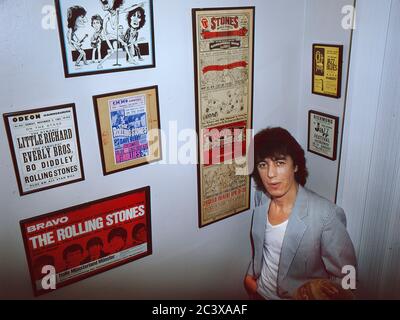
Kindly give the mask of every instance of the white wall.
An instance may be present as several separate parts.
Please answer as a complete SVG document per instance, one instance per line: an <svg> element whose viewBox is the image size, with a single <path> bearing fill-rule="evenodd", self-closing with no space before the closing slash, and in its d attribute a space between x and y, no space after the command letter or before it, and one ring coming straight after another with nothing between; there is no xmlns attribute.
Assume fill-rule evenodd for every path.
<svg viewBox="0 0 400 320"><path fill-rule="evenodd" d="M312 153L306 152L307 165L309 169L309 177L307 183L308 187L323 196L335 202L336 185L338 172L338 163L340 155L340 143L345 102L348 59L350 45L351 29L344 29L342 26L342 21L345 16L342 12L342 8L349 5L354 5L354 0L307 0L306 5L305 32L302 63L301 94L299 110L297 121L298 135L304 150L307 150L308 122L308 110L314 110L318 111L339 117L339 130L337 152L338 153L337 160L333 161ZM312 45L315 43L330 44L343 44L343 50L342 94L340 99L333 98L312 94L311 88L312 84L311 72L312 68Z"/></svg>
<svg viewBox="0 0 400 320"><path fill-rule="evenodd" d="M349 217L348 227L353 237L358 255L360 297L371 298L400 299L400 275L399 271L400 259L400 208L399 204L400 194L400 150L399 146L400 132L398 121L400 114L400 85L398 80L400 72L400 41L398 34L400 27L400 0L373 1L365 0L357 0L357 26L354 35L349 83L349 93L344 135L347 137L343 143L342 166L339 185L338 202L346 210L355 213Z"/></svg>
<svg viewBox="0 0 400 320"><path fill-rule="evenodd" d="M0 210L0 298L33 298L19 225L20 220L148 185L151 189L153 251L152 255L87 279L43 296L42 299L77 298L172 298L246 298L241 282L250 258L249 230L250 224L250 211L238 215L201 229L197 225L197 197L196 166L152 164L104 177L102 173L92 101L92 95L158 84L159 88L161 127L168 133L170 121L178 121L178 129L195 128L191 7L200 7L256 5L254 98L254 128L258 130L268 125L281 125L296 133L300 90L299 84L302 59L305 0L242 0L195 1L177 0L154 0L156 61L157 68L65 79L57 30L45 30L41 28L42 6L54 3L50 0L1 0L0 5L0 28L7 31L0 34L0 59L2 63L0 71L0 112L4 113L74 102L76 106L86 181L20 197L18 192L4 126L0 124L3 137L0 141L0 173L1 177ZM169 157L164 147L164 159Z"/></svg>

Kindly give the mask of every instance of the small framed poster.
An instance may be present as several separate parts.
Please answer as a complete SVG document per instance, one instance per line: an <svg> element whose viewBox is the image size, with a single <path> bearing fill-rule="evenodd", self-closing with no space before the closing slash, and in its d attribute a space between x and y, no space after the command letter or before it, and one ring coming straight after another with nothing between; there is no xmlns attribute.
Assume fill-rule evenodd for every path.
<svg viewBox="0 0 400 320"><path fill-rule="evenodd" d="M150 208L150 186L98 200L20 221L20 225L34 293L36 296L44 294L89 277L152 254L152 246Z"/></svg>
<svg viewBox="0 0 400 320"><path fill-rule="evenodd" d="M339 119L338 117L315 111L311 110L309 111L308 128L308 151L329 159L335 161L337 156L338 125Z"/></svg>
<svg viewBox="0 0 400 320"><path fill-rule="evenodd" d="M139 2L135 0L55 0L65 77L73 77L94 74L155 67L153 7L153 0L143 0Z"/></svg>
<svg viewBox="0 0 400 320"><path fill-rule="evenodd" d="M313 59L312 68L312 93L335 98L340 98L341 96L342 61L343 53L343 45L313 44L312 61Z"/></svg>
<svg viewBox="0 0 400 320"><path fill-rule="evenodd" d="M158 86L147 87L99 95L93 97L103 169L103 174L106 175L138 166L150 163L161 159L161 147L160 124L158 97Z"/></svg>
<svg viewBox="0 0 400 320"><path fill-rule="evenodd" d="M75 108L73 103L64 105L35 109L19 112L7 113L3 115L20 195L24 195L67 184L84 180L84 175Z"/></svg>

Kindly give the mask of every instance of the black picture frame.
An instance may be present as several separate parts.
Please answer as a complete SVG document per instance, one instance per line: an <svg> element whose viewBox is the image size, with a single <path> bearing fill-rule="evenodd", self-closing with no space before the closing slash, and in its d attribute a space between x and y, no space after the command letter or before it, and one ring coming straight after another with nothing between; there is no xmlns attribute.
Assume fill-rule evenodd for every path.
<svg viewBox="0 0 400 320"><path fill-rule="evenodd" d="M339 126L339 117L313 110L309 110L308 117L308 129L307 150L310 152L333 161L337 159L338 130ZM334 131L331 134L330 131Z"/></svg>
<svg viewBox="0 0 400 320"><path fill-rule="evenodd" d="M35 296L43 295L88 278L153 254L151 218L151 189L149 185L137 189L88 202L22 220L19 223L29 270L33 292ZM60 262L63 258L63 250L66 246L79 244L83 249L88 239L94 237L101 238L105 246L110 230L123 227L126 232L127 242L124 247L114 253L108 253L93 263L82 261L76 270L77 274L65 278L53 288L44 289L34 269L38 269L35 260L41 257L50 255L53 259L53 264L45 263L56 269L56 273L61 276L69 271L59 270ZM139 204L144 204L143 211L146 217L133 218L124 222L109 226L104 222L101 228L61 241L57 241L47 247L39 248L38 252L32 249L31 240L34 236L50 232L55 233L61 228L70 228L84 220L93 219L103 219L112 212L118 212L124 208L132 207ZM144 245L134 239L137 224L145 224L146 235L145 249L135 250ZM45 228L34 229L40 223L49 225ZM125 249L124 255L118 254ZM73 268L69 270L75 272ZM109 259L112 255L113 260ZM126 250L130 251L129 255ZM80 267L85 264L84 268Z"/></svg>
<svg viewBox="0 0 400 320"><path fill-rule="evenodd" d="M312 47L312 93L318 95L339 99L341 95L343 60L343 45L325 44L315 43ZM330 70L329 69L327 63L326 64L327 57L335 57L334 53L330 54L326 52L330 49L334 49L337 50L337 61L333 58L333 68L330 69L337 68L337 70ZM334 92L330 92L325 88L323 88L327 86L333 87L335 88ZM316 82L321 83L320 87L321 89L320 91L316 90ZM322 62L318 63L318 57L322 57ZM330 74L327 80L326 74L329 70ZM336 79L335 81L331 78Z"/></svg>
<svg viewBox="0 0 400 320"><path fill-rule="evenodd" d="M50 189L85 180L85 176L82 161L79 133L77 122L76 109L74 103L62 105L32 109L16 112L7 113L3 114L3 118L7 134L11 154L18 187L19 193L22 196L36 192ZM19 163L22 160L23 154L17 155L14 144L16 138L10 125L9 119L13 119L13 122L22 122L21 127L27 120L31 126L35 120L34 117L40 117L41 115L53 112L58 113L62 113L62 109L72 109L72 118L71 120L74 126L74 140L76 148L76 154L80 175L79 177L70 180L41 187L34 188L31 190L26 190L22 181L24 177L26 183L26 177L22 173L24 172ZM43 128L40 132L40 125L35 133L45 133L46 131L54 129L49 127ZM34 132L35 128L33 126L29 131Z"/></svg>
<svg viewBox="0 0 400 320"><path fill-rule="evenodd" d="M141 0L139 7L132 6L138 3L133 0L126 0L118 10L108 9L99 1L87 0L54 0L56 9L60 42L65 78L124 71L151 68L156 67L155 54L153 0ZM132 16L140 15L135 11L132 15L128 14L135 10L144 10L139 14L144 16L144 24L131 27ZM123 28L116 28L117 32L113 27L114 22ZM100 30L95 29L94 25L101 25ZM69 24L74 23L74 27L69 28ZM91 54L91 63L87 62Z"/></svg>

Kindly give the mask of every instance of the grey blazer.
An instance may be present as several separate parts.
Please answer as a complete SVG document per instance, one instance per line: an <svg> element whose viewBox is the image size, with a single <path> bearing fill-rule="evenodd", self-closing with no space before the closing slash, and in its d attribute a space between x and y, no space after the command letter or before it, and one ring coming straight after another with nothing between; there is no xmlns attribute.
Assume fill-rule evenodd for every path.
<svg viewBox="0 0 400 320"><path fill-rule="evenodd" d="M356 258L353 245L346 228L346 219L343 209L304 187L299 186L297 197L289 219L283 241L279 264L277 284L278 294L281 298L291 298L299 286L312 279L319 278L341 278L346 274L342 274L342 267L346 265L356 266ZM253 256L248 269L248 274L256 278L261 274L264 238L265 234L267 212L271 200L262 192L256 192L256 207L253 212L251 235L253 250Z"/></svg>

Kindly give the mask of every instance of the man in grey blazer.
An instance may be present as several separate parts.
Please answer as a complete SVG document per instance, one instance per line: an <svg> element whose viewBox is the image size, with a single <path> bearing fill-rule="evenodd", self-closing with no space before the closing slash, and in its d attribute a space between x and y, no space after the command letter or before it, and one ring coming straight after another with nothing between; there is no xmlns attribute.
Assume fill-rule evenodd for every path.
<svg viewBox="0 0 400 320"><path fill-rule="evenodd" d="M256 195L256 207L253 213L251 235L253 254L244 282L247 290L251 297L260 297L266 299L292 299L297 289L305 283L314 279L330 279L338 282L344 275L342 271L344 266L352 266L356 269L356 258L354 248L346 228L346 218L343 210L331 202L304 187L308 174L305 162L304 151L287 130L280 128L267 128L258 133L254 139L254 156L255 166L253 177L258 191Z"/></svg>

